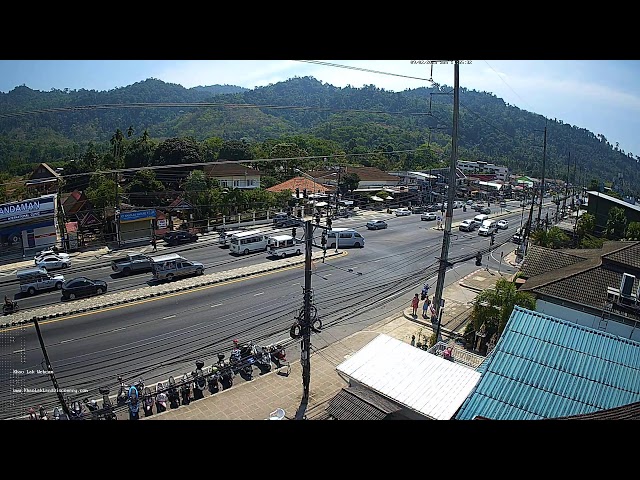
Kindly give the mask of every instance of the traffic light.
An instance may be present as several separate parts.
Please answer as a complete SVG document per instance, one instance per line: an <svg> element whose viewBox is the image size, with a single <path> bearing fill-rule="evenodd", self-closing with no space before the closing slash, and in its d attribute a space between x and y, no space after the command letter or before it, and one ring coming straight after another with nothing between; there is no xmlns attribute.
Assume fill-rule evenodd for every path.
<svg viewBox="0 0 640 480"><path fill-rule="evenodd" d="M297 186L295 190L296 192L296 198L300 198L300 190Z"/></svg>
<svg viewBox="0 0 640 480"><path fill-rule="evenodd" d="M292 237L294 237L295 239L296 235L296 227L292 227L292 235L291 233Z"/></svg>

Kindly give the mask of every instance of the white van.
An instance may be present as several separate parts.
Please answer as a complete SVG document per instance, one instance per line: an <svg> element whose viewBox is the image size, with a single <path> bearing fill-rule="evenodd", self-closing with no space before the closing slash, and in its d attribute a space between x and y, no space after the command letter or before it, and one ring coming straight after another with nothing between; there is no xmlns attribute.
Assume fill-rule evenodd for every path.
<svg viewBox="0 0 640 480"><path fill-rule="evenodd" d="M483 222L478 231L478 235L487 236L491 235L496 233L498 228L497 225L497 221L488 219Z"/></svg>
<svg viewBox="0 0 640 480"><path fill-rule="evenodd" d="M290 235L277 235L268 238L268 242L267 247L268 257L277 257L284 258L288 255L299 255L303 252L303 247L302 243Z"/></svg>
<svg viewBox="0 0 640 480"><path fill-rule="evenodd" d="M360 248L364 247L364 238L361 234L354 230L349 228L334 228L327 234L327 248L353 247Z"/></svg>
<svg viewBox="0 0 640 480"><path fill-rule="evenodd" d="M221 231L219 235L218 242L218 244L222 247L228 247L229 245L229 241L232 235L239 233L242 233L242 230L233 230L231 231Z"/></svg>
<svg viewBox="0 0 640 480"><path fill-rule="evenodd" d="M229 242L230 247L230 252L236 254L241 254L245 255L252 252L261 251L266 251L268 238L266 234L256 230L237 233L232 235Z"/></svg>
<svg viewBox="0 0 640 480"><path fill-rule="evenodd" d="M32 295L39 291L56 289L60 290L65 280L63 275L48 273L45 268L31 268L27 269L19 270L15 273L20 284L20 292Z"/></svg>
<svg viewBox="0 0 640 480"><path fill-rule="evenodd" d="M482 226L483 222L489 218L490 217L486 214L479 214L474 217L474 222L475 222L477 226Z"/></svg>

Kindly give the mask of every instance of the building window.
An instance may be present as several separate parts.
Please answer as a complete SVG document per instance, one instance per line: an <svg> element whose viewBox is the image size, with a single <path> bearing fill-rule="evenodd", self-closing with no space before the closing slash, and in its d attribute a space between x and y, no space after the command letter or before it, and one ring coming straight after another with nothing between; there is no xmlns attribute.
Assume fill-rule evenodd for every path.
<svg viewBox="0 0 640 480"><path fill-rule="evenodd" d="M240 181L238 180L234 180L233 183L233 187L235 188L240 187Z"/></svg>
<svg viewBox="0 0 640 480"><path fill-rule="evenodd" d="M225 179L220 179L219 182L220 186L225 187L229 187L229 181Z"/></svg>

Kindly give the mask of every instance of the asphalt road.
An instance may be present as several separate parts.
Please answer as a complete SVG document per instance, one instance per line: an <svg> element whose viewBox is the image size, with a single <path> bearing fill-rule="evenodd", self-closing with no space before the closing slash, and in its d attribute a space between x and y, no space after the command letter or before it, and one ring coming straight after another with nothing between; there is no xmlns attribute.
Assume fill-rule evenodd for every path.
<svg viewBox="0 0 640 480"><path fill-rule="evenodd" d="M290 341L289 330L303 303L304 269L298 266L291 268L74 316L42 321L40 327L50 361L54 367L58 385L70 399L99 398L98 386L109 386L113 395L117 392L117 376L121 374L128 384L141 377L150 387L172 375L177 379L193 370L198 359L211 366L219 352L229 355L232 340L253 341L261 345L288 340L287 353L289 359L299 358L298 344ZM345 256L328 259L326 263L315 262L312 278L313 300L323 325L322 332L313 336L313 348L321 348L403 309L426 280L435 288L443 231L434 229L435 221L419 221L419 215L399 217L381 213L390 226L386 230L366 231L363 218L340 219L333 225L356 227L366 239L363 249L340 249L349 253ZM7 419L24 415L29 407L44 404L50 411L57 402L50 377L36 370L46 370L40 345L33 325L24 325L0 332L3 347L0 352L0 418ZM185 257L207 265L207 273L267 261L265 254L236 257L217 246L215 236L209 236L190 246L180 248ZM473 257L477 251L489 249L490 239L474 232L464 233L453 228L449 251L450 261ZM93 277L108 279L111 291L146 285L148 273L112 280L109 267L97 259L71 268L85 268ZM516 247L507 240L520 225L522 208L516 208L500 217L509 221L510 227L497 233L496 245L505 244L488 257L490 262L499 262L501 250L505 255ZM473 260L457 262L447 273L446 284L457 281L476 268ZM456 209L453 222L474 217L475 211ZM42 302L53 301L55 294L39 294L33 300ZM500 264L504 271L514 271L508 265Z"/></svg>

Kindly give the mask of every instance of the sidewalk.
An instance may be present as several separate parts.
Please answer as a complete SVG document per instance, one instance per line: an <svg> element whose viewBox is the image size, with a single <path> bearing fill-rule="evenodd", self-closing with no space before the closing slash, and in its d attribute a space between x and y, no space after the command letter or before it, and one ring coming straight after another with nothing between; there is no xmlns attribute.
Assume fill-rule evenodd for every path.
<svg viewBox="0 0 640 480"><path fill-rule="evenodd" d="M235 385L229 389L211 395L207 392L205 397L190 404L142 419L149 420L264 420L279 407L285 411L285 419L295 419L303 395L302 371L299 359L292 361L289 374L284 376L284 369L279 372L274 370L262 376L256 375L253 380ZM409 343L413 335L427 337L434 331L430 321L412 317L410 306L399 315L392 316L378 322L367 329L353 334L322 349L312 350L311 367L310 397L306 412L307 420L322 419L328 402L349 384L336 371L336 366L359 350L381 333ZM462 334L469 317L475 297L479 291L492 285L499 276L494 272L479 269L461 280L450 285L444 289L445 308L443 312L441 331L442 337L451 339Z"/></svg>

